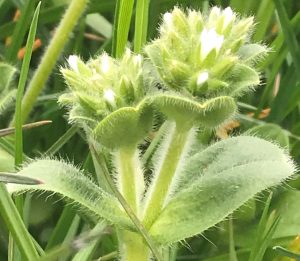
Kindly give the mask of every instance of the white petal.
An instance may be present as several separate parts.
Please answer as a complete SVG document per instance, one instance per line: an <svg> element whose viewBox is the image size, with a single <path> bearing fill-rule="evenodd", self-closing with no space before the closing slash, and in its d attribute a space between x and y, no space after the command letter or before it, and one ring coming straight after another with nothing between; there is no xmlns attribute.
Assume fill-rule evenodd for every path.
<svg viewBox="0 0 300 261"><path fill-rule="evenodd" d="M218 7L214 6L211 10L210 14L213 15L219 16L221 13L221 9Z"/></svg>
<svg viewBox="0 0 300 261"><path fill-rule="evenodd" d="M68 59L68 61L67 59L69 65L72 70L78 73L79 72L78 65L78 57L75 55L70 55Z"/></svg>
<svg viewBox="0 0 300 261"><path fill-rule="evenodd" d="M101 69L103 73L107 73L109 71L110 67L110 62L109 57L106 53L102 55L101 60Z"/></svg>
<svg viewBox="0 0 300 261"><path fill-rule="evenodd" d="M202 72L198 75L197 81L197 84L198 86L204 83L208 80L209 76L208 72L206 71Z"/></svg>
<svg viewBox="0 0 300 261"><path fill-rule="evenodd" d="M142 63L142 56L139 54L134 57L134 61L136 65L136 66L140 67Z"/></svg>
<svg viewBox="0 0 300 261"><path fill-rule="evenodd" d="M172 14L169 12L165 13L163 16L163 20L166 24L166 25L170 27L171 26L172 26L173 21Z"/></svg>
<svg viewBox="0 0 300 261"><path fill-rule="evenodd" d="M228 7L223 11L224 19L223 30L225 30L230 23L235 19L235 15L230 7Z"/></svg>
<svg viewBox="0 0 300 261"><path fill-rule="evenodd" d="M103 96L106 101L112 104L116 103L115 102L115 92L113 90L109 89L108 89L104 91L104 95Z"/></svg>
<svg viewBox="0 0 300 261"><path fill-rule="evenodd" d="M216 33L215 29L213 29L207 30L205 27L201 33L200 37L201 47L201 58L204 59L205 59L208 54L214 49L218 52L221 48L224 40L224 36Z"/></svg>

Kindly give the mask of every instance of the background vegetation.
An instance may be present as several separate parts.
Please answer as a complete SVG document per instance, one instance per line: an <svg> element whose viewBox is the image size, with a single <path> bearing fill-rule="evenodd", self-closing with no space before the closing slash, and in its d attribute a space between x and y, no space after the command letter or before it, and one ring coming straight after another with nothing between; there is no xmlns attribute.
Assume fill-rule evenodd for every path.
<svg viewBox="0 0 300 261"><path fill-rule="evenodd" d="M135 24L134 16L141 15L142 1L137 1L139 6L134 5L130 21L130 5L115 10L117 5L116 0L90 0L82 16L80 2L85 6L85 1L74 0L71 20L66 21L65 27L73 32L64 36L65 31L56 29L72 0L43 0L41 6L39 19L27 81L27 88L41 89L37 99L27 100L27 108L23 102L23 119L28 123L51 119L51 124L25 131L23 135L24 151L23 158L32 158L44 155L55 155L71 161L93 172L93 165L88 154L88 148L80 132L74 127L70 127L66 120L66 111L57 104L57 97L67 88L58 69L66 63L66 56L76 53L86 60L104 51L118 55L118 45L127 40L126 22L129 26L128 45L134 42ZM256 30L253 34L253 41L262 42L271 48L270 54L260 65L262 82L256 91L239 101L240 110L236 120L229 123L225 128L219 129L214 137L208 137L206 141L242 133L249 132L273 140L287 149L299 165L300 157L300 14L300 0L217 0L213 1L189 0L150 0L149 13L147 36L148 40L155 38L162 13L170 9L175 5L204 10L213 5L225 7L229 6L242 15L255 15L257 24ZM238 260L258 260L291 260L281 257L282 251L271 249L276 245L281 245L293 252L300 252L300 216L299 206L300 198L300 178L296 178L281 188L274 190L270 204L266 204L269 192L248 203L234 214L232 219L223 222L199 237L191 239L173 248L173 260ZM24 56L24 48L34 11L38 3L38 0L0 0L0 129L7 128L14 116L16 91L19 80L19 74ZM73 242L74 238L88 227L88 223L69 206L55 196L44 195L30 196L25 198L24 216L25 222L38 244L47 250L63 244L68 249L58 260L68 260L74 249L68 242ZM102 237L91 245L86 257L77 256L78 260L92 260L105 255L104 261L116 256L116 237L108 231L108 235ZM4 137L1 132L0 145L0 165L13 168L16 162L15 155L14 135ZM8 238L8 231L0 215L0 260L7 260ZM54 39L47 62L38 77L36 71L42 56L53 37ZM12 65L17 71L10 77L13 70L3 63ZM256 257L249 253L259 253ZM51 72L48 78L47 70ZM47 81L44 85L43 78Z"/></svg>

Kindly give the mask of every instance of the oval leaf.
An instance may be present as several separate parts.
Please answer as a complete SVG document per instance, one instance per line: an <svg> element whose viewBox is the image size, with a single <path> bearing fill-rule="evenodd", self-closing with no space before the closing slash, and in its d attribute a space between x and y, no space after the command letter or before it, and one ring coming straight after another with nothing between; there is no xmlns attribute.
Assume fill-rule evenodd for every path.
<svg viewBox="0 0 300 261"><path fill-rule="evenodd" d="M185 179L186 180L190 179L190 182L183 182L180 189L169 202L159 217L150 229L150 233L156 241L162 244L169 244L200 233L218 223L248 200L261 191L272 186L279 184L293 174L295 168L293 164L281 149L274 144L258 138L245 136L234 138L219 142L192 157L186 164L191 167L185 172L189 173Z"/></svg>
<svg viewBox="0 0 300 261"><path fill-rule="evenodd" d="M44 184L31 186L29 185L22 185L8 184L7 187L10 193L30 191L47 191L56 193L71 200L72 203L82 208L87 212L87 216L97 219L103 218L112 223L118 225L129 227L131 223L122 209L117 199L104 191L94 183L79 170L70 164L55 160L45 159L32 162L21 170L18 174L22 176L26 176L30 178L37 179Z"/></svg>
<svg viewBox="0 0 300 261"><path fill-rule="evenodd" d="M289 147L289 139L288 135L285 130L282 129L279 125L271 123L267 123L265 124L256 126L252 128L247 130L246 134L250 135L254 135L270 141L273 141L277 143L282 147L286 149L290 148Z"/></svg>
<svg viewBox="0 0 300 261"><path fill-rule="evenodd" d="M130 145L134 145L144 138L150 130L152 126L152 108L144 103L136 108L132 107L125 107L117 110L112 113L102 120L97 126L94 131L95 138L102 144L107 147L113 149L121 147Z"/></svg>

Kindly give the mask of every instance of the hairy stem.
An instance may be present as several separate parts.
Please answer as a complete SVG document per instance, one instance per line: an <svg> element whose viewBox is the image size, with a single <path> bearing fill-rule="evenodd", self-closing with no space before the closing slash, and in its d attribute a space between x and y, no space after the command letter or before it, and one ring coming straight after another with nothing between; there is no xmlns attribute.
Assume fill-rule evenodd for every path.
<svg viewBox="0 0 300 261"><path fill-rule="evenodd" d="M176 184L176 175L179 171L183 161L187 154L189 150L190 144L189 144L194 132L192 126L187 126L178 123L173 126L173 129L161 146L157 166L155 170L155 175L148 192L148 195L146 195L146 203L143 216L143 223L148 230L159 215L164 206L168 197L172 191L172 187Z"/></svg>
<svg viewBox="0 0 300 261"><path fill-rule="evenodd" d="M146 261L150 260L151 253L150 250L145 242L142 237L138 234L133 232L127 231L119 231L118 235L119 241L120 256L122 261Z"/></svg>
<svg viewBox="0 0 300 261"><path fill-rule="evenodd" d="M45 85L52 70L55 65L57 60L69 38L70 33L74 28L88 3L88 0L73 0L70 5L65 14L57 29L50 43L48 48L45 53L38 68L35 72L33 77L29 84L28 88L23 99L22 106L22 118L23 122L25 122L35 103L37 98Z"/></svg>
<svg viewBox="0 0 300 261"><path fill-rule="evenodd" d="M139 157L138 152L135 147L123 147L118 150L115 154L116 165L117 169L118 185L120 192L131 207L137 216L139 216L139 207L141 200L142 195L144 188L144 180L142 170L139 163Z"/></svg>

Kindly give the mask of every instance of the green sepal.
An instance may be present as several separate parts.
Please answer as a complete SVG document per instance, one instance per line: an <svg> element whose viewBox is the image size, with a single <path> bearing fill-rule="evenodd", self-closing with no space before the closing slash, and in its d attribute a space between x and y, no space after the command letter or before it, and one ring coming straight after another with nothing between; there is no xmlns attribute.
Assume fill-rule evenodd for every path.
<svg viewBox="0 0 300 261"><path fill-rule="evenodd" d="M267 54L268 50L264 45L256 44L248 44L243 46L242 46L237 53L241 59L246 63L244 64L251 65L256 62L258 61Z"/></svg>
<svg viewBox="0 0 300 261"><path fill-rule="evenodd" d="M112 149L116 149L122 147L133 146L143 139L152 128L153 114L153 110L151 106L145 101L136 107L124 107L117 110L113 112L103 119L96 127L94 131L94 138L103 145L108 148Z"/></svg>
<svg viewBox="0 0 300 261"><path fill-rule="evenodd" d="M177 123L182 124L203 125L203 126L211 128L215 127L219 125L229 118L233 116L236 111L236 106L235 102L233 98L227 96L223 96L210 99L202 103L198 102L194 100L183 97L170 94L162 94L151 97L151 103L162 113L171 120L175 120Z"/></svg>
<svg viewBox="0 0 300 261"><path fill-rule="evenodd" d="M245 136L225 140L217 143L192 157L185 165L189 170L189 175L180 175L187 181L179 187L149 231L151 236L159 243L164 245L173 243L182 240L200 233L220 222L227 216L251 198L261 191L273 186L279 184L291 176L295 170L294 164L292 162L282 149L271 143L258 138Z"/></svg>
<svg viewBox="0 0 300 261"><path fill-rule="evenodd" d="M249 90L250 88L254 86L259 85L260 81L259 74L255 70L248 66L243 64L236 64L230 71L227 76L227 79L230 84L228 89L228 93L231 93L231 96L238 96Z"/></svg>

